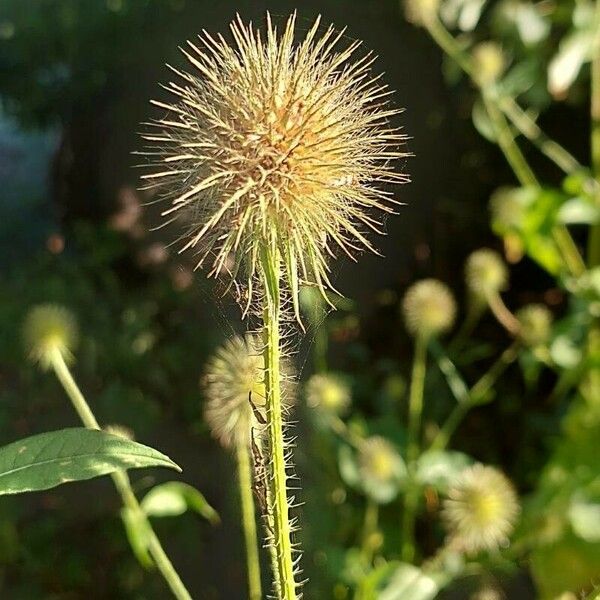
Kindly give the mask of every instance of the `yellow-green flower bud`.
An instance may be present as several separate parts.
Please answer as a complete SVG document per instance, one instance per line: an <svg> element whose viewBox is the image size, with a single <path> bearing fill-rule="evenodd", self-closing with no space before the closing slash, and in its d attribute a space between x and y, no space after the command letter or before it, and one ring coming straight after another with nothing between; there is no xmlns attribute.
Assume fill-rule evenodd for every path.
<svg viewBox="0 0 600 600"><path fill-rule="evenodd" d="M403 301L403 309L406 326L409 333L416 337L420 336L428 338L444 332L450 329L454 323L456 311L456 305L452 293L446 285L436 279L426 279L413 284L408 290Z"/></svg>
<svg viewBox="0 0 600 600"><path fill-rule="evenodd" d="M33 361L37 362L44 368L49 368L55 355L59 354L67 362L73 361L73 353L78 341L78 329L76 319L68 309L60 305L52 304L42 304L31 309L25 320L23 328L23 337L25 346L29 356Z"/></svg>
<svg viewBox="0 0 600 600"><path fill-rule="evenodd" d="M476 299L485 301L491 295L498 293L506 288L508 280L508 270L500 254L490 249L483 248L473 252L467 259L465 266L465 273L466 283L469 290Z"/></svg>
<svg viewBox="0 0 600 600"><path fill-rule="evenodd" d="M351 391L347 381L343 377L333 374L316 374L311 377L308 382L306 388L306 395L307 403L309 407L340 415L346 412L350 405L351 401Z"/></svg>
<svg viewBox="0 0 600 600"><path fill-rule="evenodd" d="M516 316L520 324L519 336L521 340L526 346L534 348L545 345L549 340L552 329L552 314L548 308L542 304L530 304L518 310Z"/></svg>

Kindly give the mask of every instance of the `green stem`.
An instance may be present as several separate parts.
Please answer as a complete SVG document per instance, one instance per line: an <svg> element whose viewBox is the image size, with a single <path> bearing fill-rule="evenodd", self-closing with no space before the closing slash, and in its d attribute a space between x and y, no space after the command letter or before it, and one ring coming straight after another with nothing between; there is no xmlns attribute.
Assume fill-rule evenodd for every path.
<svg viewBox="0 0 600 600"><path fill-rule="evenodd" d="M497 320L510 334L515 335L519 332L520 324L518 320L508 308L499 293L495 292L496 293L489 294L487 298L488 304L492 313Z"/></svg>
<svg viewBox="0 0 600 600"><path fill-rule="evenodd" d="M279 600L297 600L293 554L287 485L286 455L284 437L283 411L280 378L281 341L280 336L280 254L274 242L262 252L261 263L265 287L265 304L263 314L264 355L268 451L266 455L270 461L268 465L270 484L268 492L270 496L268 506L273 513L270 519L277 566L275 588L279 595Z"/></svg>
<svg viewBox="0 0 600 600"><path fill-rule="evenodd" d="M557 142L546 135L532 118L517 103L511 96L497 96L497 102L500 109L517 129L523 135L530 141L546 156L567 174L572 173L582 168L576 158ZM471 58L456 41L439 19L435 18L426 23L428 31L434 40L459 66L471 79L477 87L481 86L476 74Z"/></svg>
<svg viewBox="0 0 600 600"><path fill-rule="evenodd" d="M442 450L446 448L452 436L468 412L475 406L480 404L494 384L506 369L518 357L519 342L515 342L508 347L492 365L488 371L473 385L466 396L463 392L457 398L457 403L431 444L430 450ZM452 363L454 376L460 378L456 369ZM449 358L443 357L449 362ZM452 390L457 386L451 386ZM449 370L446 368L443 372Z"/></svg>
<svg viewBox="0 0 600 600"><path fill-rule="evenodd" d="M541 187L537 179L516 142L506 118L498 108L497 101L497 96L494 89L482 88L482 98L495 130L499 146L506 158L519 182L525 187ZM567 268L574 276L579 276L585 272L585 264L567 228L563 225L555 225L552 231L553 240L560 252Z"/></svg>
<svg viewBox="0 0 600 600"><path fill-rule="evenodd" d="M485 311L486 305L484 302L473 299L468 303L468 307L466 315L457 333L450 343L448 349L450 353L454 353L461 349L463 345L470 336L479 322Z"/></svg>
<svg viewBox="0 0 600 600"><path fill-rule="evenodd" d="M170 560L166 554L152 527L133 492L127 473L123 471L116 471L111 477L122 499L123 505L141 520L148 535L148 549L154 560L156 565L170 588L174 597L180 600L191 600L191 597L174 568ZM76 383L60 351L56 350L52 354L51 364L56 375L71 401L74 408L85 427L92 429L101 429L90 407Z"/></svg>
<svg viewBox="0 0 600 600"><path fill-rule="evenodd" d="M535 175L529 166L523 154L517 144L504 115L498 108L495 94L488 89L484 87L481 91L484 104L496 132L498 144L515 174L521 185L539 187L539 183Z"/></svg>
<svg viewBox="0 0 600 600"><path fill-rule="evenodd" d="M362 544L361 551L365 563L370 565L372 561L375 548L374 541L374 536L377 532L379 513L378 505L374 501L369 498L366 505L364 519L362 537Z"/></svg>
<svg viewBox="0 0 600 600"><path fill-rule="evenodd" d="M249 449L247 445L237 442L236 447L236 453L238 472L238 478L246 556L248 584L248 600L260 600L262 596L260 566L254 501L252 493L252 473Z"/></svg>
<svg viewBox="0 0 600 600"><path fill-rule="evenodd" d="M401 557L404 562L413 562L415 553L414 530L419 497L419 490L415 480L416 463L420 453L420 438L426 366L427 339L421 335L416 338L409 396L408 433L406 458L407 456L408 478L404 502L404 508L402 522L402 538Z"/></svg>
<svg viewBox="0 0 600 600"><path fill-rule="evenodd" d="M460 67L480 90L487 111L494 126L499 145L521 185L539 187L539 183L517 144L505 117L505 114L522 134L536 144L540 149L560 167L567 172L573 172L581 165L563 148L556 142L547 137L513 99L502 96L492 87L484 87L478 78L470 56L465 52L437 17L427 21L426 26L433 39ZM578 276L585 272L585 264L567 228L558 224L552 231L553 239L561 253L566 266L573 275ZM600 259L600 226L590 234L590 246L596 247Z"/></svg>

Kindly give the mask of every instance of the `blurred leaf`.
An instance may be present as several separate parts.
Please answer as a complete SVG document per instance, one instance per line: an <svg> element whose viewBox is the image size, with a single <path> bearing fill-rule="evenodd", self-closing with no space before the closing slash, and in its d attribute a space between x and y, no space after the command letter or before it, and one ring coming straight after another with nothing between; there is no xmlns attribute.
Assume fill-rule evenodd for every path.
<svg viewBox="0 0 600 600"><path fill-rule="evenodd" d="M445 490L450 485L452 481L458 477L463 470L474 462L472 458L463 453L455 451L431 450L422 454L417 464L417 468L416 477L421 484L431 486L441 491Z"/></svg>
<svg viewBox="0 0 600 600"><path fill-rule="evenodd" d="M575 534L586 541L591 542L600 542L600 503L590 501L578 495L576 495L572 500L568 513L568 517L572 528Z"/></svg>
<svg viewBox="0 0 600 600"><path fill-rule="evenodd" d="M472 113L472 120L475 127L482 137L493 143L495 143L497 139L494 126L490 119L482 100L478 98L473 104Z"/></svg>
<svg viewBox="0 0 600 600"><path fill-rule="evenodd" d="M48 489L70 481L84 480L108 474L120 469L124 469L160 466L181 470L174 462L158 451L138 443L101 431L82 428L71 428L35 435L12 443L0 449L0 494L11 494Z"/></svg>
<svg viewBox="0 0 600 600"><path fill-rule="evenodd" d="M172 481L157 486L148 492L141 503L142 508L148 516L159 517L178 516L185 513L188 509L196 512L213 524L219 523L220 519L218 514L209 504L204 497L197 489L192 486L182 482Z"/></svg>
<svg viewBox="0 0 600 600"><path fill-rule="evenodd" d="M395 569L386 585L381 591L377 597L378 600L431 600L436 597L439 590L436 581L424 573L418 568L409 564L402 563Z"/></svg>
<svg viewBox="0 0 600 600"><path fill-rule="evenodd" d="M575 31L568 35L561 40L558 51L549 64L548 69L548 89L553 96L559 98L564 96L576 79L582 67L590 58L594 40L594 30L591 28L579 31Z"/></svg>
<svg viewBox="0 0 600 600"><path fill-rule="evenodd" d="M600 219L600 208L584 197L575 197L565 202L560 208L558 212L558 220L564 224L587 224L589 225L597 223Z"/></svg>
<svg viewBox="0 0 600 600"><path fill-rule="evenodd" d="M344 482L351 487L355 488L359 486L360 482L360 477L355 455L352 449L346 445L340 445L338 452L338 464L341 477Z"/></svg>
<svg viewBox="0 0 600 600"><path fill-rule="evenodd" d="M154 566L154 562L149 552L150 527L148 523L144 517L143 513L126 508L121 509L121 516L129 543L134 554L140 563L144 568L149 569Z"/></svg>
<svg viewBox="0 0 600 600"><path fill-rule="evenodd" d="M448 26L454 28L458 28L462 31L467 32L472 31L476 26L479 21L483 8L487 0L446 0L441 7L441 16Z"/></svg>
<svg viewBox="0 0 600 600"><path fill-rule="evenodd" d="M550 354L553 361L559 366L566 369L574 368L578 365L582 358L582 351L581 347L577 346L574 341L570 339L567 335L558 335L552 343L550 349Z"/></svg>

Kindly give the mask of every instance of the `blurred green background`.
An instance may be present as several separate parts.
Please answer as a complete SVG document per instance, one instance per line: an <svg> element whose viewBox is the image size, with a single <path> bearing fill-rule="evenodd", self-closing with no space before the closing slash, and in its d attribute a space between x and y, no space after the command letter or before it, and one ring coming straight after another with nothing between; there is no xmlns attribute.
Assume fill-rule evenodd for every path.
<svg viewBox="0 0 600 600"><path fill-rule="evenodd" d="M153 115L147 99L161 95L158 84L170 78L164 63L184 65L177 47L203 30L224 31L235 14L261 24L267 9L280 21L296 8L301 32L320 14L379 55L377 69L396 92L395 102L407 110L400 116L413 156L404 165L414 181L397 192L405 207L386 223L387 236L376 241L386 259L366 255L356 264L335 265L335 283L351 301L327 320L330 367L352 374L353 411L369 424L369 430L400 437L387 415L403 406L402 380L410 371L411 345L398 313L398 303L408 284L425 276L439 277L463 296L463 259L478 246L503 247L490 229L487 205L492 190L515 181L498 148L483 138L472 123L473 92L423 30L407 22L397 0L210 1L193 0L1 0L0 9L0 440L4 444L25 435L78 423L57 382L26 363L20 340L20 326L29 308L39 302L58 302L71 308L79 319L83 339L74 369L101 423L121 423L134 430L138 440L163 450L184 468L181 479L198 487L221 516L221 524L213 527L193 514L157 521L157 531L195 598L236 600L245 597L245 572L233 461L211 438L202 419L201 373L211 351L235 331L243 331L238 309L220 295L220 283L209 282L153 228L157 221L154 210L143 211L134 151L140 149L139 124ZM118 516L118 499L108 480L98 480L25 496L0 498L0 597L10 599L165 598L167 592L157 575L143 571L131 554ZM496 401L469 413L453 445L482 461L500 465L524 495L533 491L557 441L567 404L546 402L556 376L549 370L523 378L523 364L516 364L495 390ZM306 599L347 598L348 551L361 527L362 499L341 481L331 440L317 429L301 403L298 409L297 466L303 484L301 534L305 549ZM540 124L585 163L589 151L585 78L564 97L554 103L546 88L544 65L557 48L558 37L550 35L527 53L515 34L494 29L494 13L503 2L454 2L455 7L476 6L489 17L481 34L514 39L512 56L530 67L527 103L541 113ZM557 316L567 312L565 289L527 258L512 266L506 304L518 306L534 300L548 305ZM527 559L497 576L507 598L539 598ZM428 377L426 416L433 422L446 412L451 397L438 371ZM504 349L506 336L487 315L478 329L487 356ZM314 331L308 331L297 356L301 381L313 372ZM561 185L559 170L531 151L531 163L549 185ZM167 475L153 471L133 478L140 494ZM470 598L479 585L467 579L446 593L453 598ZM581 566L581 553L567 549L559 562L566 571ZM382 509L382 525L394 540L397 515L388 507ZM582 550L600 577L600 551L597 545ZM424 526L421 545L432 550L440 537ZM585 230L574 229L576 241L585 242ZM476 362L466 372L476 375L481 368ZM565 13L576 5L564 0Z"/></svg>

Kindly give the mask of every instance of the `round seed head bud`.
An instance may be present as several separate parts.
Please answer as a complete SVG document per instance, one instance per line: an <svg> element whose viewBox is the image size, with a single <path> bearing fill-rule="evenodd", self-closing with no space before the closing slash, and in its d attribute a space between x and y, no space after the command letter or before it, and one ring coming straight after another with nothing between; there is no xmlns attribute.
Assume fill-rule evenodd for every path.
<svg viewBox="0 0 600 600"><path fill-rule="evenodd" d="M516 316L520 324L519 336L521 340L526 346L534 348L545 345L548 342L551 335L553 318L551 311L544 305L540 304L530 304L518 310Z"/></svg>
<svg viewBox="0 0 600 600"><path fill-rule="evenodd" d="M372 436L364 441L359 451L358 462L359 475L365 492L374 500L381 503L386 503L392 500L397 494L406 475L406 465L394 445L381 436Z"/></svg>
<svg viewBox="0 0 600 600"><path fill-rule="evenodd" d="M452 293L446 285L436 279L426 279L413 284L406 293L403 302L403 309L406 327L410 334L416 337L421 336L425 338L429 338L450 329L454 322L456 311L456 305Z"/></svg>
<svg viewBox="0 0 600 600"><path fill-rule="evenodd" d="M260 340L255 336L247 335L243 337L237 336L227 341L216 352L207 364L203 382L206 399L204 416L214 437L226 448L238 444L249 444L251 428L254 424L254 414L250 399L259 412L264 411L265 401L264 370L264 360L260 350Z"/></svg>
<svg viewBox="0 0 600 600"><path fill-rule="evenodd" d="M507 544L520 510L517 495L511 482L497 469L479 463L465 469L451 487L443 504L442 516L449 531L451 545L468 553L494 549Z"/></svg>
<svg viewBox="0 0 600 600"><path fill-rule="evenodd" d="M529 198L530 194L529 190L523 189L501 188L494 193L490 200L490 208L492 224L495 230L502 235L520 228L522 224L526 208L530 201Z"/></svg>
<svg viewBox="0 0 600 600"><path fill-rule="evenodd" d="M23 326L23 337L25 346L29 356L33 361L37 362L45 369L49 368L56 353L60 354L67 363L73 360L73 353L78 341L78 329L76 319L68 309L60 305L50 304L43 304L35 307L29 311Z"/></svg>
<svg viewBox="0 0 600 600"><path fill-rule="evenodd" d="M506 288L508 280L508 270L500 254L490 249L482 248L471 253L467 259L465 267L465 274L467 286L472 295L477 299L485 301L491 295L498 293Z"/></svg>
<svg viewBox="0 0 600 600"><path fill-rule="evenodd" d="M417 26L422 27L426 26L426 24L437 16L440 4L440 0L404 0L404 9L406 20Z"/></svg>
<svg viewBox="0 0 600 600"><path fill-rule="evenodd" d="M127 439L133 441L135 440L135 436L133 430L123 425L119 424L110 424L104 427L104 431L113 435Z"/></svg>
<svg viewBox="0 0 600 600"><path fill-rule="evenodd" d="M494 42L489 41L477 44L473 50L472 59L473 57L475 72L478 80L483 86L495 83L504 71L506 63L504 54L500 45Z"/></svg>
<svg viewBox="0 0 600 600"><path fill-rule="evenodd" d="M345 413L349 407L351 402L351 390L346 379L338 375L330 374L318 374L312 376L307 383L306 392L307 403L309 407L338 415Z"/></svg>
<svg viewBox="0 0 600 600"><path fill-rule="evenodd" d="M394 201L387 185L406 182L408 177L395 171L396 160L406 155L398 149L405 137L388 122L398 111L387 104L388 89L369 71L375 57L368 55L351 62L360 42L338 49L345 36L330 26L320 36L318 19L301 42L295 43L295 14L279 32L267 14L266 33L238 19L231 24L232 46L221 35L213 36L206 32L182 51L191 64L191 73L172 69L178 80L165 86L174 99L171 103L153 102L167 114L149 125L155 128L144 135L152 171L144 176L149 188L156 188L165 206L163 214L169 221L181 220L185 231L181 250L192 249L197 253L198 266L207 265L210 275L228 274L241 284L249 306L260 288L263 254L276 252L281 258L281 284L291 295L297 320L299 316L298 290L302 284L314 285L323 293L332 288L328 274L328 257L346 254L352 256L362 249L375 250L367 236L369 230L381 232L381 214L393 212Z"/></svg>

